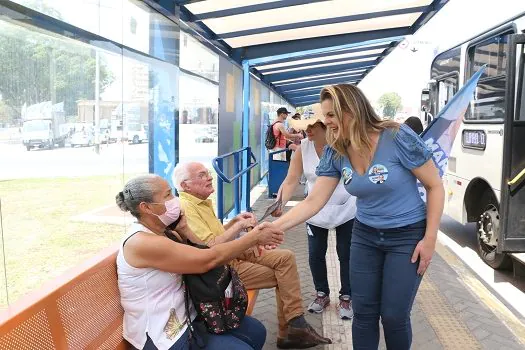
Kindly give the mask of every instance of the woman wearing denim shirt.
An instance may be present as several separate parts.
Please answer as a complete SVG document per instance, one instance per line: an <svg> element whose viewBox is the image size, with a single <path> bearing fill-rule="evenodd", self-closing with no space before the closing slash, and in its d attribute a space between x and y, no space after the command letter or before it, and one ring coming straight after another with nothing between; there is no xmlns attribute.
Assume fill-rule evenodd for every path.
<svg viewBox="0 0 525 350"><path fill-rule="evenodd" d="M401 350L410 349L412 338L410 311L423 274L429 266L433 254L444 203L444 191L442 183L432 159L432 154L421 139L408 126L380 119L362 92L354 85L342 84L323 88L321 92L321 105L328 129L327 140L329 145L325 148L317 170L318 179L312 191L307 198L275 222L281 229L286 230L306 220L321 210L330 197L342 177L347 191L357 197L357 212L351 241L350 273L354 314L352 332L354 349L377 349L379 341L379 318L382 321L387 349ZM422 201L417 185L418 179L427 191L427 204Z"/></svg>

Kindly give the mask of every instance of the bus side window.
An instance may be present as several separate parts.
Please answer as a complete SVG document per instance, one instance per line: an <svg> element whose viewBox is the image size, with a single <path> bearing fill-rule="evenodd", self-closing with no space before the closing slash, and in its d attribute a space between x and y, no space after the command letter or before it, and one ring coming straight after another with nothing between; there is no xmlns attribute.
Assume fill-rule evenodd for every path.
<svg viewBox="0 0 525 350"><path fill-rule="evenodd" d="M439 54L434 60L431 67L431 79L436 81L435 88L429 90L429 110L433 115L437 115L440 111L458 90L460 66L461 49L457 47Z"/></svg>
<svg viewBox="0 0 525 350"><path fill-rule="evenodd" d="M504 33L481 42L470 48L468 52L469 77L476 73L485 63L487 67L479 82L476 91L475 97L471 104L471 107L465 116L466 120L475 120L482 121L498 119L504 120L505 114L505 94L507 59L508 37L509 33Z"/></svg>

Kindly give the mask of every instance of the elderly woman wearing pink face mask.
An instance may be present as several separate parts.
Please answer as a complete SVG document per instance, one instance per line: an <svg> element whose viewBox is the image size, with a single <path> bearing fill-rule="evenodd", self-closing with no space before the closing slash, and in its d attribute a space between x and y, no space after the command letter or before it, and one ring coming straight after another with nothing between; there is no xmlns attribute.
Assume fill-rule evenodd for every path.
<svg viewBox="0 0 525 350"><path fill-rule="evenodd" d="M179 199L174 196L168 182L156 175L144 175L131 179L116 196L116 202L121 210L128 211L136 218L136 222L132 224L121 244L117 258L118 282L124 314L124 337L135 349L188 349L193 348L188 326L188 322L195 323L195 313L192 307L188 316L186 312L184 290L182 279L182 274L201 274L226 263L254 245L281 244L284 234L269 223L261 224L239 239L216 245L208 249L200 249L173 241L166 237L167 230L177 237L179 241L189 240L195 243L202 243L190 229L180 208ZM241 323L240 327L225 334L217 335L208 333L206 349L262 349L265 341L266 331L263 324L247 315Z"/></svg>

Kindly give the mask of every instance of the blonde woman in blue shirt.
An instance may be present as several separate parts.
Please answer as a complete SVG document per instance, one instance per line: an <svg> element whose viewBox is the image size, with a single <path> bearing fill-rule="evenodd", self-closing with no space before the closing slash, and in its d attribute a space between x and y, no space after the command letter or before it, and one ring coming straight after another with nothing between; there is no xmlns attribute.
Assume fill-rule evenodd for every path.
<svg viewBox="0 0 525 350"><path fill-rule="evenodd" d="M318 177L314 187L306 199L274 222L284 231L309 219L323 208L342 178L348 192L357 197L357 211L352 235L350 261L350 279L354 314L352 332L354 349L377 350L379 341L379 319L382 321L387 348L395 350L409 350L412 340L410 313L422 276L428 267L435 249L435 245L444 202L444 192L443 185L432 159L432 154L421 139L406 125L381 120L359 88L346 84L325 87L321 92L321 105L328 131L327 136L328 144L325 148L316 172ZM427 193L427 203L422 200L417 187L417 179L423 184Z"/></svg>

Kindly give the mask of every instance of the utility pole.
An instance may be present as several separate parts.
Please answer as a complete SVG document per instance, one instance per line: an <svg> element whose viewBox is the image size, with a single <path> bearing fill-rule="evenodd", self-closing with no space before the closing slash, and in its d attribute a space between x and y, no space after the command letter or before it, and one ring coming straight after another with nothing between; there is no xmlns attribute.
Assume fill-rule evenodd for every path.
<svg viewBox="0 0 525 350"><path fill-rule="evenodd" d="M99 128L100 122L100 81L99 83L100 77L100 62L99 51L100 50L96 49L96 65L95 88L95 111L94 122L95 144L95 151L98 155L100 152L100 126Z"/></svg>

